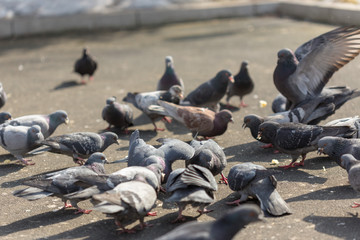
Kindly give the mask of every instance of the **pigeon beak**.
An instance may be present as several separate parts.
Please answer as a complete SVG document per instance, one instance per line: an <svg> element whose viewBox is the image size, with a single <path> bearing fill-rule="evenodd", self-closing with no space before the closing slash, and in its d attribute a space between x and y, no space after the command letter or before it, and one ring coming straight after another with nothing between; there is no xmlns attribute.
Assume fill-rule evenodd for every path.
<svg viewBox="0 0 360 240"><path fill-rule="evenodd" d="M115 144L120 145L120 142L118 141L115 142L117 143Z"/></svg>
<svg viewBox="0 0 360 240"><path fill-rule="evenodd" d="M230 76L229 77L229 81L232 83L234 83L234 79L232 75Z"/></svg>
<svg viewBox="0 0 360 240"><path fill-rule="evenodd" d="M231 123L234 123L234 121L232 117L230 120Z"/></svg>
<svg viewBox="0 0 360 240"><path fill-rule="evenodd" d="M242 127L244 130L247 126L248 125L244 122L242 125Z"/></svg>
<svg viewBox="0 0 360 240"><path fill-rule="evenodd" d="M108 159L105 158L104 161L105 164L110 164L110 161L109 163Z"/></svg>
<svg viewBox="0 0 360 240"><path fill-rule="evenodd" d="M69 118L66 118L65 120L65 124L69 124Z"/></svg>
<svg viewBox="0 0 360 240"><path fill-rule="evenodd" d="M318 148L317 153L319 155L321 155L322 154L324 149L322 148Z"/></svg>
<svg viewBox="0 0 360 240"><path fill-rule="evenodd" d="M182 93L180 94L179 95L180 99L184 99L184 95Z"/></svg>
<svg viewBox="0 0 360 240"><path fill-rule="evenodd" d="M259 131L256 139L259 140L261 140L261 135L263 134Z"/></svg>

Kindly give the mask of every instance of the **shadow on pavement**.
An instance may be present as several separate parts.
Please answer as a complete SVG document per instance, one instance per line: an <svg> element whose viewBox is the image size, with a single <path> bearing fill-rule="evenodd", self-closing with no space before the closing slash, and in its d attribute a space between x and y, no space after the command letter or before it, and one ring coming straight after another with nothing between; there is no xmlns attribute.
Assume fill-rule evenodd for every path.
<svg viewBox="0 0 360 240"><path fill-rule="evenodd" d="M60 90L73 87L84 86L84 84L81 84L79 81L75 80L68 80L64 81L58 85L53 88L52 91Z"/></svg>

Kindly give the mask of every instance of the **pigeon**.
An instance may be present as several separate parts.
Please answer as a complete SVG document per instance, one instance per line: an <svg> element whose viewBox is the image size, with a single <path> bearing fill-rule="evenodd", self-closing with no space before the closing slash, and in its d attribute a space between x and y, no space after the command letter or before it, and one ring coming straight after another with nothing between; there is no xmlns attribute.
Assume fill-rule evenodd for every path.
<svg viewBox="0 0 360 240"><path fill-rule="evenodd" d="M297 166L304 166L304 162L307 153L316 150L318 147L318 142L322 137L329 136L350 137L358 131L347 126L327 126L309 125L298 123L284 123L282 124L270 121L262 123L259 127L258 138L263 138L269 139L276 149L283 153L290 154L292 158L292 162L288 165L280 166L286 169ZM296 163L296 161L301 154L302 158L301 163Z"/></svg>
<svg viewBox="0 0 360 240"><path fill-rule="evenodd" d="M244 204L246 205L239 206L226 212L224 215L214 221L200 222L193 222L186 223L176 228L155 240L215 240L219 239L224 240L230 240L242 229L246 227L249 223L259 221L263 218L261 211L259 207L253 204Z"/></svg>
<svg viewBox="0 0 360 240"><path fill-rule="evenodd" d="M10 113L8 112L0 112L0 124L2 124L6 122L7 122L12 119L12 117Z"/></svg>
<svg viewBox="0 0 360 240"><path fill-rule="evenodd" d="M353 129L354 129L358 130L352 136L352 138L360 138L360 118L357 116L353 117L350 117L338 119L333 120L325 124L324 126L347 126Z"/></svg>
<svg viewBox="0 0 360 240"><path fill-rule="evenodd" d="M62 110L58 110L58 111L52 113L48 115L28 115L16 118L6 122L7 125L18 126L26 126L30 127L34 125L38 125L41 127L41 131L45 139L52 135L58 126L63 123L68 124L69 120L68 116L66 112Z"/></svg>
<svg viewBox="0 0 360 240"><path fill-rule="evenodd" d="M210 212L212 211L205 208L215 200L214 191L217 191L218 188L215 180L211 172L206 168L194 164L190 164L185 168L180 168L172 171L168 179L166 186L166 190L172 194L165 202L176 202L179 208L178 217L172 223L185 221L185 218L182 214L182 212L188 204L199 207L198 212L201 214Z"/></svg>
<svg viewBox="0 0 360 240"><path fill-rule="evenodd" d="M275 98L272 103L272 109L273 113L277 113L286 111L286 104L287 100L282 94L278 94Z"/></svg>
<svg viewBox="0 0 360 240"><path fill-rule="evenodd" d="M352 154L355 158L360 159L360 139L348 139L340 137L328 136L321 138L318 142L318 153L321 154L326 154L340 166L343 167L340 160L341 156L348 153L348 154Z"/></svg>
<svg viewBox="0 0 360 240"><path fill-rule="evenodd" d="M153 111L157 111L159 114L169 116L175 119L187 127L192 133L193 137L202 136L208 138L218 136L223 134L227 130L227 126L229 122L233 122L232 113L226 109L216 113L208 109L204 108L188 106L181 106L162 101L157 101L161 107L155 106L149 106Z"/></svg>
<svg viewBox="0 0 360 240"><path fill-rule="evenodd" d="M231 97L235 95L240 97L240 107L245 107L248 105L244 103L243 98L245 95L249 94L253 91L254 87L254 83L250 76L249 75L247 65L248 67L248 63L247 61L243 61L239 72L238 74L234 76L234 82L229 84L226 100L228 106L229 105L229 101Z"/></svg>
<svg viewBox="0 0 360 240"><path fill-rule="evenodd" d="M102 113L102 119L109 123L109 125L107 129L110 129L112 125L119 129L127 131L126 129L131 126L133 126L133 110L127 105L116 102L116 97L111 97L106 100L107 105L103 108Z"/></svg>
<svg viewBox="0 0 360 240"><path fill-rule="evenodd" d="M156 127L155 120L161 116L155 112L149 109L149 105L158 105L158 100L162 100L172 102L179 104L181 99L183 98L183 92L182 88L178 85L174 85L167 91L159 91L139 93L128 93L126 97L123 100L123 101L132 103L134 106L146 114L151 120L155 128L153 129L156 131L164 131L164 129Z"/></svg>
<svg viewBox="0 0 360 240"><path fill-rule="evenodd" d="M202 141L192 140L190 144L195 150L194 156L190 159L186 161L186 166L190 164L194 164L199 165L206 168L210 170L211 173L215 176L219 174L221 175L221 181L227 184L227 180L222 171L226 168L227 162L225 154L221 147L214 141L214 140L211 139Z"/></svg>
<svg viewBox="0 0 360 240"><path fill-rule="evenodd" d="M188 160L193 157L195 151L193 147L186 143L182 141L177 139L165 138L160 138L156 140L163 144L158 148L152 147L154 146L148 144L142 139L140 137L139 131L135 130L130 137L129 145L128 160L128 166L147 166L155 163L161 165L164 173L164 182L166 182L168 177L172 170L172 163L177 160Z"/></svg>
<svg viewBox="0 0 360 240"><path fill-rule="evenodd" d="M290 109L294 108L301 102L307 99L311 99L319 95L322 90L334 73L357 56L360 51L360 42L358 41L360 34L360 27L352 27L346 26L337 28L321 35L301 45L294 53L289 49L283 49L278 52L278 58L277 65L274 71L273 77L274 83L279 92L286 97L289 103Z"/></svg>
<svg viewBox="0 0 360 240"><path fill-rule="evenodd" d="M90 187L65 195L66 199L87 199L91 198L94 194L99 194L112 189L121 183L131 181L142 181L148 184L152 187L158 192L161 186L161 166L157 164L152 164L146 167L139 166L135 166L127 167L110 174L104 175L96 175L98 176L89 175L76 177L79 183L88 185L92 187Z"/></svg>
<svg viewBox="0 0 360 240"><path fill-rule="evenodd" d="M89 80L92 81L93 79L94 72L96 71L98 63L97 65L97 63L91 56L86 48L84 48L83 51L82 57L75 62L74 68L74 72L75 72L81 75L81 83L84 84L86 83L84 79L82 78L86 75L89 75Z"/></svg>
<svg viewBox="0 0 360 240"><path fill-rule="evenodd" d="M170 89L173 85L180 85L183 91L185 90L183 80L177 76L177 75L174 68L174 62L172 57L171 56L167 56L165 59L165 71L163 75L159 81L157 86L157 90L164 90L166 91Z"/></svg>
<svg viewBox="0 0 360 240"><path fill-rule="evenodd" d="M126 229L124 225L130 224L138 219L140 220L140 228L142 229L148 225L144 222L144 218L147 214L155 205L157 199L157 195L153 187L143 182L137 181L128 181L130 182L125 182L118 185L113 189L108 191L101 194L95 195L92 198L96 201L101 201L93 207L93 209L114 217L116 225L122 228L122 232L132 233L136 230L133 229Z"/></svg>
<svg viewBox="0 0 360 240"><path fill-rule="evenodd" d="M360 190L360 178L359 180L360 172L360 161L350 154L345 154L341 156L341 166L347 171L348 175L348 179L351 186L355 191L359 192ZM354 202L352 206L350 207L355 208L360 207L360 203Z"/></svg>
<svg viewBox="0 0 360 240"><path fill-rule="evenodd" d="M77 185L77 177L84 176L95 176L105 174L104 164L107 160L105 155L101 153L94 153L88 159L83 166L72 167L64 170L56 171L51 173L43 174L28 179L23 182L24 185L30 186L30 187L13 192L14 197L15 196L24 198L30 201L40 199L49 196L54 196L58 197L62 199L64 203L64 208L75 207L78 211L75 213L83 213L87 214L91 212L91 210L82 209L76 204L82 199L69 199L65 197L65 195L82 189L82 187ZM67 204L68 199L72 205Z"/></svg>
<svg viewBox="0 0 360 240"><path fill-rule="evenodd" d="M4 90L2 83L0 81L0 108L2 108L5 104L7 100L7 96L5 91Z"/></svg>
<svg viewBox="0 0 360 240"><path fill-rule="evenodd" d="M189 93L181 103L181 105L201 107L205 107L217 112L220 110L219 101L223 98L226 93L227 88L229 82L234 82L234 79L230 71L226 70L221 70L223 71L218 72L215 77L197 87L196 89Z"/></svg>
<svg viewBox="0 0 360 240"><path fill-rule="evenodd" d="M42 146L30 152L30 154L39 154L45 152L51 152L65 155L72 156L75 163L77 163L81 165L85 162L84 158L88 158L92 154L96 152L102 152L106 149L111 145L115 143L119 145L118 138L116 134L111 132L107 132L99 134L91 132L77 132L75 133L65 134L48 138L40 142Z"/></svg>
<svg viewBox="0 0 360 240"><path fill-rule="evenodd" d="M33 165L36 163L30 163L31 159L24 159L24 155L33 149L37 147L40 142L44 140L44 137L41 132L40 126L36 125L30 127L24 126L0 125L0 146L1 146L15 157L25 165Z"/></svg>
<svg viewBox="0 0 360 240"><path fill-rule="evenodd" d="M240 199L232 202L228 202L228 204L238 204L247 200L248 196L256 197L260 202L261 208L265 213L266 212L274 216L280 216L286 214L291 214L291 210L287 204L282 198L276 189L277 185L277 179L273 176L272 171L266 169L265 167L248 162L244 163L235 165L230 169L228 177L229 186L231 190L239 192L241 195Z"/></svg>

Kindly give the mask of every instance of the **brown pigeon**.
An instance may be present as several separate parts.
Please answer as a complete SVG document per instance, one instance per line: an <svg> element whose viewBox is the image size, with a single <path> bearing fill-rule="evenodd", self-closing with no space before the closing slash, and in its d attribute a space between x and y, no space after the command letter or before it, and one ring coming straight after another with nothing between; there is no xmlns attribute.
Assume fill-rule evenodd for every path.
<svg viewBox="0 0 360 240"><path fill-rule="evenodd" d="M158 104L162 107L154 106L157 109L153 109L151 105L152 110L156 110L159 114L172 117L186 126L193 133L193 137L202 136L208 138L218 136L223 134L227 130L227 126L229 122L233 122L232 113L228 110L222 110L217 113L205 108L186 106L181 106L177 105L167 102L162 101L158 101Z"/></svg>

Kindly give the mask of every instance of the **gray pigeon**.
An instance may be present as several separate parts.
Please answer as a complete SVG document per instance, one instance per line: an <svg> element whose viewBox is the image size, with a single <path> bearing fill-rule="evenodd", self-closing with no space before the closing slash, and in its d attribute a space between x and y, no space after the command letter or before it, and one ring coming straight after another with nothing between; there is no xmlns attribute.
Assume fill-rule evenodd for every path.
<svg viewBox="0 0 360 240"><path fill-rule="evenodd" d="M322 154L320 153L326 154L340 166L342 167L340 159L342 155L347 154L352 154L355 158L360 159L360 139L348 139L340 137L327 136L322 138L318 141L318 153Z"/></svg>
<svg viewBox="0 0 360 240"><path fill-rule="evenodd" d="M0 144L3 148L11 153L15 157L19 160L26 165L32 165L36 163L29 163L30 159L25 159L24 156L27 153L38 146L40 142L44 140L40 127L36 125L30 127L24 126L0 125Z"/></svg>
<svg viewBox="0 0 360 240"><path fill-rule="evenodd" d="M229 106L230 97L235 96L239 96L240 98L241 104L240 102L240 107L245 107L248 105L244 103L243 98L245 95L249 94L253 91L254 87L254 83L249 74L247 66L248 66L248 62L247 61L243 61L239 72L238 74L234 76L234 82L229 84L227 93L226 101Z"/></svg>
<svg viewBox="0 0 360 240"><path fill-rule="evenodd" d="M347 126L353 129L355 129L357 130L355 134L352 135L352 138L360 138L360 118L357 116L353 117L349 117L347 118L337 119L333 120L325 124L324 126Z"/></svg>
<svg viewBox="0 0 360 240"><path fill-rule="evenodd" d="M355 191L359 192L360 190L360 161L350 154L345 154L341 156L341 165L348 173L348 179L350 184ZM350 207L355 208L360 207L360 203L354 202L352 206Z"/></svg>
<svg viewBox="0 0 360 240"><path fill-rule="evenodd" d="M214 141L214 140L211 139L202 141L192 140L190 144L195 150L194 156L190 159L186 161L186 166L190 164L194 164L199 165L206 168L210 170L211 173L215 176L219 174L221 175L221 181L228 185L227 178L223 175L223 171L227 164L226 156L224 152L220 146Z"/></svg>
<svg viewBox="0 0 360 240"><path fill-rule="evenodd" d="M208 138L218 136L223 134L227 130L228 122L233 122L232 113L226 109L216 113L214 111L204 108L188 106L181 106L162 101L158 101L160 106L150 106L150 108L162 115L169 116L175 119L187 127L191 131L194 138L198 136L203 136L204 138Z"/></svg>
<svg viewBox="0 0 360 240"><path fill-rule="evenodd" d="M8 112L0 112L0 124L2 124L10 120L11 120L12 117L10 113Z"/></svg>
<svg viewBox="0 0 360 240"><path fill-rule="evenodd" d="M73 133L56 136L48 138L39 143L44 146L42 146L30 152L30 154L39 154L45 152L50 152L67 155L73 157L73 161L81 165L85 162L84 158L88 158L92 154L96 152L102 152L106 149L111 145L115 143L119 145L118 138L116 134L111 132L107 132L99 134L91 132L76 132L78 133Z"/></svg>
<svg viewBox="0 0 360 240"><path fill-rule="evenodd" d="M301 102L307 99L311 99L319 95L322 90L334 73L357 56L360 51L360 44L358 41L360 34L360 28L355 26L351 27L347 26L337 28L321 35L301 45L294 53L289 49L283 49L278 52L278 61L273 76L274 83L279 92L286 97L289 103L290 109L294 108Z"/></svg>
<svg viewBox="0 0 360 240"><path fill-rule="evenodd" d="M165 71L163 75L159 81L157 86L157 90L169 90L173 85L177 85L181 86L182 90L185 91L185 89L184 84L182 79L178 77L175 71L174 66L174 62L172 57L171 56L167 56L165 59Z"/></svg>
<svg viewBox="0 0 360 240"><path fill-rule="evenodd" d="M97 65L97 63L89 53L87 49L85 48L84 47L82 57L75 62L74 68L74 72L75 72L81 75L81 83L84 84L87 82L82 78L86 75L87 75L89 76L89 80L92 81L93 79L94 72L96 71L98 63Z"/></svg>
<svg viewBox="0 0 360 240"><path fill-rule="evenodd" d="M129 92L123 101L131 103L137 108L146 114L151 120L155 131L162 131L165 129L158 128L155 123L155 120L161 117L157 112L152 111L149 107L151 105L158 105L158 100L162 100L178 104L183 97L183 89L178 85L173 85L169 90L165 91L164 90L160 91L149 92L137 93L131 93ZM168 121L168 119L164 119Z"/></svg>
<svg viewBox="0 0 360 240"><path fill-rule="evenodd" d="M318 147L318 142L322 137L329 136L350 137L358 131L347 126L325 126L309 125L297 123L284 123L282 124L270 121L268 121L261 124L259 128L258 138L263 138L269 139L276 149L283 153L290 154L292 158L292 162L288 165L283 166L285 169L297 166L303 166L306 155L308 152L315 151ZM301 154L302 158L301 163L295 163Z"/></svg>
<svg viewBox="0 0 360 240"><path fill-rule="evenodd" d="M147 166L154 163L158 164L162 166L162 171L165 173L164 180L166 183L168 177L172 170L172 163L177 160L188 160L193 157L195 150L188 144L182 141L177 139L163 138L158 139L157 141L163 144L158 148L156 148L148 144L142 139L140 137L139 131L135 130L132 134L130 138L129 145L128 162L128 166Z"/></svg>
<svg viewBox="0 0 360 240"><path fill-rule="evenodd" d="M110 174L94 176L82 176L77 178L78 182L82 184L90 185L91 187L66 195L66 197L70 199L75 198L80 198L87 199L91 197L96 194L99 194L112 189L121 183L135 180L144 182L148 184L154 188L158 192L161 186L161 166L157 164L152 164L146 167L140 166L135 166L127 167L117 171Z"/></svg>
<svg viewBox="0 0 360 240"><path fill-rule="evenodd" d="M65 195L82 189L82 187L77 185L77 178L83 176L96 176L100 174L105 174L104 164L107 160L104 154L100 153L93 153L83 166L73 167L63 170L52 172L53 173L42 174L26 180L23 183L23 184L31 187L15 191L14 191L13 195L15 196L24 198L30 201L40 199L49 196L54 196L58 197L62 199L64 203L64 208L75 207L78 211L75 213L84 213L88 214L92 211L90 210L81 209L77 204L82 199L69 199L65 197ZM67 204L68 199L72 205Z"/></svg>
<svg viewBox="0 0 360 240"><path fill-rule="evenodd" d="M273 113L277 113L286 111L286 106L287 100L282 94L278 94L275 98L272 103L272 109Z"/></svg>
<svg viewBox="0 0 360 240"><path fill-rule="evenodd" d="M246 227L249 223L258 221L262 220L262 216L260 208L258 206L251 204L245 204L235 208L228 211L222 216L214 221L202 222L192 222L186 223L180 226L160 237L154 240L219 240L217 239L226 240L230 240L242 229Z"/></svg>
<svg viewBox="0 0 360 240"><path fill-rule="evenodd" d="M7 96L5 91L4 90L2 83L0 81L0 108L2 108L5 104L7 100Z"/></svg>
<svg viewBox="0 0 360 240"><path fill-rule="evenodd" d="M34 125L38 125L41 127L41 131L45 139L52 135L53 133L59 125L64 123L68 125L69 121L68 116L66 112L62 110L59 110L55 112L48 115L28 115L20 117L13 119L10 121L6 122L7 125L18 126L26 126L30 127Z"/></svg>
<svg viewBox="0 0 360 240"><path fill-rule="evenodd" d="M107 105L103 108L102 113L102 118L109 124L108 128L109 130L112 125L119 129L127 131L126 129L131 126L133 126L133 110L127 105L116 102L116 97L111 97L106 100Z"/></svg>
<svg viewBox="0 0 360 240"><path fill-rule="evenodd" d="M229 81L230 82L234 82L234 79L230 71L226 70L221 70L223 71L218 72L215 77L199 86L194 90L188 94L186 98L181 102L181 105L201 107L205 107L217 112L220 110L219 101L225 96Z"/></svg>
<svg viewBox="0 0 360 240"><path fill-rule="evenodd" d="M100 203L94 206L93 209L114 217L116 225L122 228L122 232L126 232L130 233L134 232L134 229L126 229L124 225L130 224L134 222L138 219L140 220L140 228L142 229L148 225L144 222L144 218L148 213L155 205L157 199L157 195L153 187L143 182L137 181L128 181L130 182L125 182L118 185L113 189L98 195L94 195L93 198L96 201L100 201Z"/></svg>
<svg viewBox="0 0 360 240"><path fill-rule="evenodd" d="M260 202L261 208L265 213L265 211L274 216L279 216L292 213L289 207L276 190L277 184L276 178L272 175L272 171L266 169L265 167L248 162L244 163L235 165L230 169L228 177L229 186L231 190L239 192L241 195L240 199L227 204L239 204L247 200L248 196L256 197Z"/></svg>
<svg viewBox="0 0 360 240"><path fill-rule="evenodd" d="M173 222L178 222L185 221L185 218L182 214L182 212L189 203L194 207L199 207L198 212L201 214L210 212L212 211L205 208L215 200L214 191L217 191L218 188L215 180L211 172L206 168L194 164L190 164L185 168L177 169L172 172L169 177L166 186L166 191L173 194L165 201L170 202L176 202L179 208L178 216Z"/></svg>

